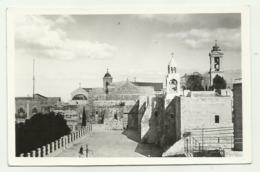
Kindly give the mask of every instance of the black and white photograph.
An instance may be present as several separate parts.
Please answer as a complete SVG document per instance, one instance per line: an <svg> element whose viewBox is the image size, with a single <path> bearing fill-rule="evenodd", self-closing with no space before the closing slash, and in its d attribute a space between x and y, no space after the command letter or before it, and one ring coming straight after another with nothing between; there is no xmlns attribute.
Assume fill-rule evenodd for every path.
<svg viewBox="0 0 260 172"><path fill-rule="evenodd" d="M168 164L216 163L232 163L249 161L250 147L249 142L250 131L244 121L250 121L250 114L245 114L246 103L244 95L249 91L244 84L250 79L247 56L243 40L246 35L243 31L243 21L247 19L243 12L213 12L181 13L172 11L139 13L101 12L67 13L16 13L14 9L8 19L10 26L7 31L9 36L8 86L9 90L8 100L9 156L21 165L37 162L33 165L41 165L40 161L52 165L60 159L68 158L62 164L83 164L107 165L116 158L127 164L127 158L131 158L131 164L156 164L164 161ZM118 161L111 164L123 164Z"/></svg>

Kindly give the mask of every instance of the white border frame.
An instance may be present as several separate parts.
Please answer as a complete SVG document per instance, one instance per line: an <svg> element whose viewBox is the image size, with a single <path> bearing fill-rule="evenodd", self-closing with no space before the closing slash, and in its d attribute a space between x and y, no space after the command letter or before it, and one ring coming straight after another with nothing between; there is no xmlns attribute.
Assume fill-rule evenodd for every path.
<svg viewBox="0 0 260 172"><path fill-rule="evenodd" d="M88 166L109 165L161 165L184 164L228 164L251 163L251 69L249 37L249 6L205 6L201 7L177 6L161 6L159 7L146 9L143 7L138 8L134 7L128 8L124 7L112 8L76 8L78 9L65 8L61 9L57 8L50 8L19 9L12 8L7 10L7 76L8 110L8 164L14 166L70 166L72 165L77 166L90 165ZM66 14L76 15L97 14L188 14L191 13L241 13L241 47L242 81L243 85L242 89L243 99L243 157L232 157L216 158L212 157L202 158L173 157L161 158L114 158L87 158L87 159L71 157L55 157L29 158L15 157L15 97L14 64L15 55L14 42L14 20L16 15L34 14L39 15L49 14L53 15Z"/></svg>

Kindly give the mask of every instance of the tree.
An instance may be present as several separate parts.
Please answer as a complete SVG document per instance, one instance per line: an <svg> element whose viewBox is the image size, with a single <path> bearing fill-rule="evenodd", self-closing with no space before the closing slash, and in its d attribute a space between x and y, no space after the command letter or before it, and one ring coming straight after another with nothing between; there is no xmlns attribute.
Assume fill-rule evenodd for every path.
<svg viewBox="0 0 260 172"><path fill-rule="evenodd" d="M35 150L35 149L50 143L60 138L61 137L70 133L70 129L67 125L62 115L58 114L57 115L53 112L51 112L47 114L43 114L39 113L34 115L34 116L29 119L24 122L26 123L17 123L15 126L16 131L15 135L16 139L16 156L18 156L22 153L31 152L29 151Z"/></svg>
<svg viewBox="0 0 260 172"><path fill-rule="evenodd" d="M217 90L222 89L226 89L226 82L223 77L222 77L218 75L216 75L213 80L213 88Z"/></svg>
<svg viewBox="0 0 260 172"><path fill-rule="evenodd" d="M191 90L192 91L203 91L204 89L202 85L202 79L203 79L201 75L196 75L192 74L194 75L190 75L187 80L186 85L187 89Z"/></svg>
<svg viewBox="0 0 260 172"><path fill-rule="evenodd" d="M86 126L86 116L85 107L83 107L82 121L82 126Z"/></svg>

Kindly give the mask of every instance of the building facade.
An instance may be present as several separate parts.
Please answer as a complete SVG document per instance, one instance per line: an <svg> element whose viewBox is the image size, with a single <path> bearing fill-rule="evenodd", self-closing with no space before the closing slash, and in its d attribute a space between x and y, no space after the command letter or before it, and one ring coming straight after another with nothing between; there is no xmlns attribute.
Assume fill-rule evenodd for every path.
<svg viewBox="0 0 260 172"><path fill-rule="evenodd" d="M56 106L61 103L61 98L59 97L46 97L42 95L38 94L34 94L34 96L32 97L16 97L15 100L15 106L16 110L15 112L16 122L23 122L27 119L31 118L34 114L39 113L45 113L49 112L52 107L55 106Z"/></svg>
<svg viewBox="0 0 260 172"><path fill-rule="evenodd" d="M140 128L140 116L139 118L140 101L142 98L146 99L151 96L160 95L163 93L163 83L141 82L132 82L128 81L113 82L113 78L111 74L107 71L103 78L103 88L79 88L75 90L71 93L71 98L70 105L76 105L79 109L85 107L89 121L89 122L99 124L103 124L107 130L130 128L134 129L138 129L138 125Z"/></svg>

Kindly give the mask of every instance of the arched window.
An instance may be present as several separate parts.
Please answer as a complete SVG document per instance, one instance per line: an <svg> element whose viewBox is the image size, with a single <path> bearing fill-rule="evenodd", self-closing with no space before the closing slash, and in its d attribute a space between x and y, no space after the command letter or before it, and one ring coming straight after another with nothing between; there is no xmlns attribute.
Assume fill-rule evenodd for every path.
<svg viewBox="0 0 260 172"><path fill-rule="evenodd" d="M75 95L72 99L73 100L87 100L87 97L85 95L81 94L79 94Z"/></svg>
<svg viewBox="0 0 260 172"><path fill-rule="evenodd" d="M114 115L114 119L117 120L118 120L118 117L116 112Z"/></svg>
<svg viewBox="0 0 260 172"><path fill-rule="evenodd" d="M18 113L25 113L25 111L21 106L18 110Z"/></svg>
<svg viewBox="0 0 260 172"><path fill-rule="evenodd" d="M26 117L26 113L24 109L22 108L24 107L20 107L17 112L19 113L17 113L18 117Z"/></svg>
<svg viewBox="0 0 260 172"><path fill-rule="evenodd" d="M35 106L32 110L33 115L34 114L38 112L37 108Z"/></svg>

